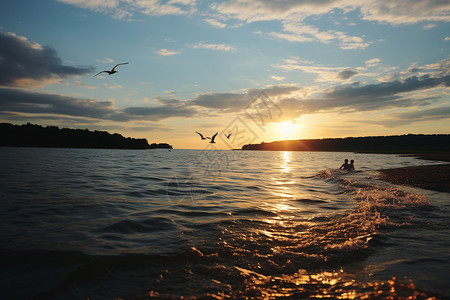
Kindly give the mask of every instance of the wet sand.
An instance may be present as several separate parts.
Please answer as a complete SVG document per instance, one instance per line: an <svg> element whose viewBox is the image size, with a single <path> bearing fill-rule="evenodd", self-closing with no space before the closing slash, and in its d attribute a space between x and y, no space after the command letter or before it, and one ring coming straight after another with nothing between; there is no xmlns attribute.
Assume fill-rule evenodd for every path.
<svg viewBox="0 0 450 300"><path fill-rule="evenodd" d="M409 186L450 193L450 164L440 164L436 165L422 166L380 170L381 174L381 179L396 184ZM450 161L450 154L420 154L416 155L419 158L440 161Z"/></svg>

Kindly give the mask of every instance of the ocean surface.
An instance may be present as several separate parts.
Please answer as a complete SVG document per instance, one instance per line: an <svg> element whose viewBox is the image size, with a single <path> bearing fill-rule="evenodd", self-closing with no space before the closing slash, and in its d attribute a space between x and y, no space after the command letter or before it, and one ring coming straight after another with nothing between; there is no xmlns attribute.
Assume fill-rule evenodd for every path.
<svg viewBox="0 0 450 300"><path fill-rule="evenodd" d="M450 194L392 185L377 179L379 169L433 164L437 162L393 155L316 152L284 152L189 150L118 150L19 148L0 147L0 242L1 268L0 299L11 299L186 299L423 299L450 299ZM355 160L356 172L348 173L337 171L345 158Z"/></svg>

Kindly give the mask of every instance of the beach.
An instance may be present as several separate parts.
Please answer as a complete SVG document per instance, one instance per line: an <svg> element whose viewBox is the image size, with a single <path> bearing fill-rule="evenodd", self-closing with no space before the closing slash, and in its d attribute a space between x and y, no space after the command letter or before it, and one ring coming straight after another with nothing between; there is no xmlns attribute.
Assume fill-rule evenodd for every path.
<svg viewBox="0 0 450 300"><path fill-rule="evenodd" d="M450 193L450 164L437 164L435 165L405 167L399 168L385 169L381 170L381 179L396 184L410 186L431 190ZM434 154L428 153L426 154L421 154L413 155L419 158L429 160L450 162L450 154Z"/></svg>

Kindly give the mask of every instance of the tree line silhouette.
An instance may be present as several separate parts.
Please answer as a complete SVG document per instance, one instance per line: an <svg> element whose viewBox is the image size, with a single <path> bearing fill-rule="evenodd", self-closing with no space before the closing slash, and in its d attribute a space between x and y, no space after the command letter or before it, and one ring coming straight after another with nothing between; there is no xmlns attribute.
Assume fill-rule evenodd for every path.
<svg viewBox="0 0 450 300"><path fill-rule="evenodd" d="M38 125L28 123L24 125L15 125L7 123L0 123L0 146L31 147L46 147L69 148L88 148L111 149L144 149L163 148L172 149L171 145L164 143L159 144L153 143L149 145L146 139L127 138L117 133L111 134L105 131L91 131L87 129L79 129L59 128L55 126L49 126L45 127Z"/></svg>
<svg viewBox="0 0 450 300"><path fill-rule="evenodd" d="M284 151L325 151L348 152L375 153L423 153L428 152L441 153L450 152L450 135L446 134L436 134L430 135L412 134L407 135L385 136L353 137L341 138L312 139L276 141L268 143L254 144L249 144L242 146L241 150L261 150Z"/></svg>

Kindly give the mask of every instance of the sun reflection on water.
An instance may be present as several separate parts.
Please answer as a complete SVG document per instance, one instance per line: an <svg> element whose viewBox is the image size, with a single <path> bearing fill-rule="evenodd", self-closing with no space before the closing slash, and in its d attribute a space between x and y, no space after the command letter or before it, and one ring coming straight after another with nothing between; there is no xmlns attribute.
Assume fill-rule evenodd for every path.
<svg viewBox="0 0 450 300"><path fill-rule="evenodd" d="M291 172L292 170L292 152L288 151L281 152L279 157L280 163L279 169L281 173L276 175L271 178L272 180L273 188L271 192L277 199L294 199L295 195L294 191L292 187L297 183ZM275 212L284 211L292 210L292 206L278 203L273 207Z"/></svg>
<svg viewBox="0 0 450 300"><path fill-rule="evenodd" d="M291 165L291 152L289 151L285 151L281 152L281 168L282 172L286 173L290 173L292 168Z"/></svg>
<svg viewBox="0 0 450 300"><path fill-rule="evenodd" d="M241 299L252 299L256 298L267 299L274 299L280 297L298 299L371 299L375 298L380 299L438 299L435 297L429 297L426 293L418 291L413 282L406 277L401 282L394 277L386 281L377 281L361 283L349 274L342 270L331 271L313 272L304 269L300 269L295 273L290 275L270 276L246 269L234 266L244 279L244 288L240 291L236 293ZM225 297L220 297L217 299L225 299Z"/></svg>

